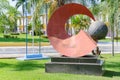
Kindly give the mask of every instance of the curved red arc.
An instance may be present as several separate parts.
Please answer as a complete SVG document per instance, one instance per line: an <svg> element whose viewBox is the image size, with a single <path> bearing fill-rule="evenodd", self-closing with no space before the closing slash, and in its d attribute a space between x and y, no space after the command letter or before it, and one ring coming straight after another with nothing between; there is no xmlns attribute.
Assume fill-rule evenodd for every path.
<svg viewBox="0 0 120 80"><path fill-rule="evenodd" d="M69 56L71 57L75 57L82 56L91 51L91 49L92 49L96 46L93 44L94 46L91 47L90 50L85 51L81 51L81 50L83 45L83 44L78 41L79 40L83 38L79 38L82 36L86 38L87 40L85 41L90 41L90 39L88 39L84 36L86 36L84 32L81 32L74 36L70 37L65 30L65 24L68 19L72 16L76 14L82 14L86 15L94 20L95 20L94 17L90 11L84 6L79 4L74 3L68 4L67 4L59 8L54 12L49 21L47 28L47 34L50 41L54 48L63 55ZM88 48L89 47L85 47L85 45L84 48ZM92 41L89 43L92 44ZM82 44L82 45L78 45L80 44L78 43ZM81 48L81 49L78 49L80 48Z"/></svg>
<svg viewBox="0 0 120 80"><path fill-rule="evenodd" d="M73 3L69 4L67 4L57 9L53 14L50 19L48 24L47 29L48 36L52 35L53 37L53 35L61 33L62 35L62 33L65 34L65 32L67 37L67 34L65 30L65 24L68 19L72 16L76 14L83 14L88 16L94 20L95 20L95 19L91 12L84 6L79 4ZM58 38L62 38L65 37L65 35L63 37L61 36ZM52 27L48 27L51 26L56 26L54 28ZM57 37L59 36L55 36Z"/></svg>

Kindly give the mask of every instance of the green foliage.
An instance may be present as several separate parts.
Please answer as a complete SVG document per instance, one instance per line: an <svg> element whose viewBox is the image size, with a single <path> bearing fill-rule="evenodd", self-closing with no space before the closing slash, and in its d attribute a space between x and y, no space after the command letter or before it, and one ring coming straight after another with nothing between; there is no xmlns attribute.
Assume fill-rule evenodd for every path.
<svg viewBox="0 0 120 80"><path fill-rule="evenodd" d="M32 30L32 23L29 23L27 27L28 27L28 31Z"/></svg>
<svg viewBox="0 0 120 80"><path fill-rule="evenodd" d="M43 24L40 23L40 21L37 21L37 24L34 31L36 33L34 34L38 36L39 35L43 35L43 33L41 29L43 28Z"/></svg>
<svg viewBox="0 0 120 80"><path fill-rule="evenodd" d="M84 30L88 29L89 25L89 23L90 19L86 16L80 15L74 15L76 16L72 16L71 19L71 23L74 28L76 33L78 33L81 29Z"/></svg>
<svg viewBox="0 0 120 80"><path fill-rule="evenodd" d="M35 25L33 23L29 23L28 26L28 31L33 30L34 30L34 35L36 36L43 35L42 28L43 28L43 24L41 24L40 20L38 20Z"/></svg>
<svg viewBox="0 0 120 80"><path fill-rule="evenodd" d="M6 9L7 10L8 9L10 5L8 1L9 0L0 0L0 13L4 13Z"/></svg>
<svg viewBox="0 0 120 80"><path fill-rule="evenodd" d="M91 12L92 10L93 15L98 15L100 12L100 8L98 4L94 4L94 5L90 7Z"/></svg>
<svg viewBox="0 0 120 80"><path fill-rule="evenodd" d="M12 33L12 31L16 32L15 28L16 30L17 28L17 20L21 14L18 10L17 12L17 9L13 7L10 6L7 13L6 14L8 15L7 19L8 17L8 22L10 26L10 30Z"/></svg>
<svg viewBox="0 0 120 80"><path fill-rule="evenodd" d="M26 38L26 34L13 35L9 34L0 34L0 42L25 42ZM39 36L34 36L34 41L36 43L40 42L38 41L43 42L49 42L48 38L47 38L40 36L40 38L39 40ZM32 38L33 38L31 35L28 35L28 42L31 43L32 42ZM7 39L6 40L6 38L7 38ZM13 40L13 38L14 38L14 39Z"/></svg>
<svg viewBox="0 0 120 80"><path fill-rule="evenodd" d="M20 6L24 4L25 0L17 0L16 7L17 8L21 7Z"/></svg>
<svg viewBox="0 0 120 80"><path fill-rule="evenodd" d="M20 35L20 33L18 33L12 32L11 35Z"/></svg>
<svg viewBox="0 0 120 80"><path fill-rule="evenodd" d="M3 35L5 39L13 38L11 39L16 38L18 37L15 35L5 34Z"/></svg>
<svg viewBox="0 0 120 80"><path fill-rule="evenodd" d="M9 0L0 0L0 29L2 29L1 33L2 32L5 30L6 32L6 26L9 26L9 29L11 32L14 31L15 27L17 26L17 22L16 22L18 18L18 17L20 14L19 10L18 12L17 9L11 6L10 5L8 1Z"/></svg>
<svg viewBox="0 0 120 80"><path fill-rule="evenodd" d="M4 36L3 34L4 38L10 38L10 34L4 34Z"/></svg>
<svg viewBox="0 0 120 80"><path fill-rule="evenodd" d="M40 18L40 12L42 9L43 3L44 5L44 0L39 0L37 3L35 1L35 3L32 4L35 6L35 10L33 16L32 15L33 19L34 20L32 20L35 31L34 30L35 34L35 35L39 35L43 34L41 31L41 30L43 26L41 23ZM36 3L36 5L34 4Z"/></svg>
<svg viewBox="0 0 120 80"><path fill-rule="evenodd" d="M43 38L48 38L48 36L42 35L40 36Z"/></svg>
<svg viewBox="0 0 120 80"><path fill-rule="evenodd" d="M0 33L4 33L4 27L0 27Z"/></svg>
<svg viewBox="0 0 120 80"><path fill-rule="evenodd" d="M35 27L34 32L35 34L33 35L39 35L40 31L40 26L41 28L40 23L41 25L40 20L35 20L35 24L36 22L35 26L32 27ZM34 23L33 22L33 24L34 24Z"/></svg>

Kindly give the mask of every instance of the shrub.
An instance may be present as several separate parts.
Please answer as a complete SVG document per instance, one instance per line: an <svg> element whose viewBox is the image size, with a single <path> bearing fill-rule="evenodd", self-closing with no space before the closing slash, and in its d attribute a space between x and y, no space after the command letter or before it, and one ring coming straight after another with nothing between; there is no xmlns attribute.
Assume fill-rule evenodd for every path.
<svg viewBox="0 0 120 80"><path fill-rule="evenodd" d="M11 37L10 34L4 34L4 36L3 34L4 38L10 38Z"/></svg>
<svg viewBox="0 0 120 80"><path fill-rule="evenodd" d="M18 33L12 32L11 35L20 35L20 33Z"/></svg>
<svg viewBox="0 0 120 80"><path fill-rule="evenodd" d="M4 36L3 34L4 38L17 38L17 36L8 34L4 34Z"/></svg>
<svg viewBox="0 0 120 80"><path fill-rule="evenodd" d="M48 36L42 35L40 36L43 38L48 38Z"/></svg>

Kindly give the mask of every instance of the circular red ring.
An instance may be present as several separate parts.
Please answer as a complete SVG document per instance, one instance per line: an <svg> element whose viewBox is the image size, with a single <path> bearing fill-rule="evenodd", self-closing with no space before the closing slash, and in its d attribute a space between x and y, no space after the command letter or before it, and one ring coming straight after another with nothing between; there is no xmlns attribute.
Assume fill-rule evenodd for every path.
<svg viewBox="0 0 120 80"><path fill-rule="evenodd" d="M69 36L65 29L65 24L68 19L72 16L77 14L81 14L86 15L92 19L95 20L95 19L91 12L84 6L80 4L72 3L71 4L67 4L59 8L54 12L49 20L47 28L47 34L50 41L50 42L57 51L62 55L68 56L71 57L78 57L83 56L87 54L91 51L96 47L96 43L95 45L93 40L92 42L91 37L88 41L88 38L84 36L88 35L83 31L81 31L76 35L71 37L70 34ZM87 44L85 47L84 43L91 44L87 46ZM86 42L81 42L81 41L85 41ZM82 49L86 49L86 51L84 50Z"/></svg>

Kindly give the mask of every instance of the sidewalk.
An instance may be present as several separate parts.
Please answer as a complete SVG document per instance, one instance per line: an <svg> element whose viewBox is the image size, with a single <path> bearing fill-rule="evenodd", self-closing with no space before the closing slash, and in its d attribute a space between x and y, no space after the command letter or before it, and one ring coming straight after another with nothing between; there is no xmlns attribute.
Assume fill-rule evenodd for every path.
<svg viewBox="0 0 120 80"><path fill-rule="evenodd" d="M16 58L21 57L25 57L25 54L0 54L0 56L1 60L3 58ZM57 53L51 53L53 54L49 53L44 53L42 54L49 57L58 56L60 55Z"/></svg>
<svg viewBox="0 0 120 80"><path fill-rule="evenodd" d="M18 47L12 46L8 46L10 47L0 47L0 58L11 58L22 57L26 55L26 47L24 46L16 46ZM37 46L33 46L35 47L28 46L28 47L27 51L28 49L27 54L37 54L41 53L46 56L52 57L53 56L58 56L59 55L55 49L54 50L52 46L42 46L39 51L39 47Z"/></svg>
<svg viewBox="0 0 120 80"><path fill-rule="evenodd" d="M12 58L23 57L25 55L23 54L0 54L0 58Z"/></svg>
<svg viewBox="0 0 120 80"><path fill-rule="evenodd" d="M20 46L14 47L16 46L11 46L9 47L0 47L0 58L13 58L25 56L26 52L26 47L24 46ZM29 46L28 49L28 54L35 53L35 54L40 53L44 54L42 55L51 56L49 57L54 56L55 56L59 55L57 51L51 46L44 46L40 47L40 51L38 46L34 46L34 47ZM106 54L110 53L111 55L112 51L112 43L108 42L109 43L103 43L105 42L101 43L98 43L98 45L102 53L100 54L104 53ZM115 43L114 50L115 53L120 53L120 43Z"/></svg>

